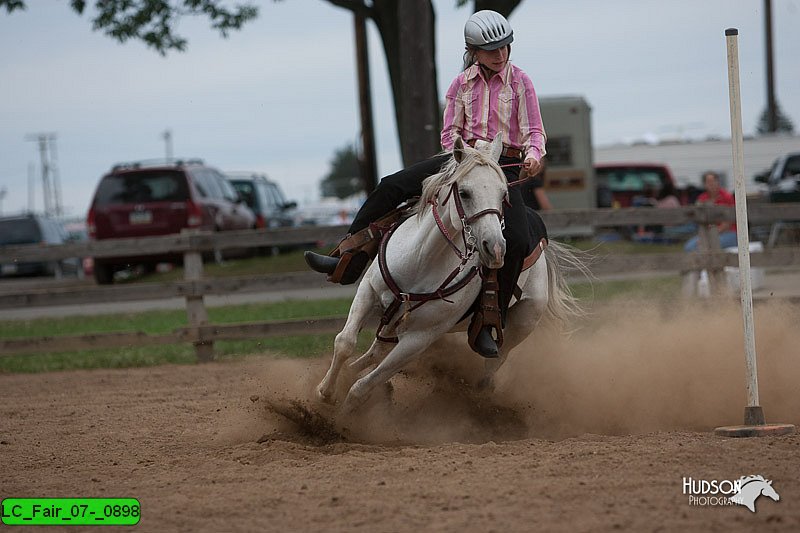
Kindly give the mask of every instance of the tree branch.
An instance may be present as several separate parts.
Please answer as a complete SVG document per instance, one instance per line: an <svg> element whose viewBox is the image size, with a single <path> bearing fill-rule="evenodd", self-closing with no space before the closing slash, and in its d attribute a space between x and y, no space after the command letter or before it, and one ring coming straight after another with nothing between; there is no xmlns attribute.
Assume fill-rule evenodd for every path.
<svg viewBox="0 0 800 533"><path fill-rule="evenodd" d="M374 8L365 4L362 0L324 0L335 6L349 10L356 14L359 14L364 17L374 19Z"/></svg>

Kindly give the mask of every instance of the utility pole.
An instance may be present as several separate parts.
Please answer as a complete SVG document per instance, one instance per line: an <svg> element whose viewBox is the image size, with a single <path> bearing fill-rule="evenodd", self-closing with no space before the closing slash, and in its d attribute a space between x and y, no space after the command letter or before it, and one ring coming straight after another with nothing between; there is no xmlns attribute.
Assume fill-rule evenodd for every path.
<svg viewBox="0 0 800 533"><path fill-rule="evenodd" d="M62 214L60 193L60 187L57 167L55 155L55 149L56 133L40 133L27 135L25 140L37 142L39 147L41 170L41 175L43 191L44 214L60 216ZM28 201L31 205L33 201Z"/></svg>
<svg viewBox="0 0 800 533"><path fill-rule="evenodd" d="M4 187L0 188L0 216L2 216L2 202L5 197L7 194L7 189L4 185Z"/></svg>
<svg viewBox="0 0 800 533"><path fill-rule="evenodd" d="M767 132L774 133L778 131L778 118L777 105L775 93L775 87L773 57L772 13L771 0L764 0L765 34L766 63L767 103Z"/></svg>
<svg viewBox="0 0 800 533"><path fill-rule="evenodd" d="M60 181L60 176L57 161L56 137L54 133L49 142L50 169L53 177L53 194L55 213L56 217L60 217L64 214L63 212L62 199Z"/></svg>
<svg viewBox="0 0 800 533"><path fill-rule="evenodd" d="M28 167L28 212L32 214L35 209L35 165L33 162L29 162Z"/></svg>
<svg viewBox="0 0 800 533"><path fill-rule="evenodd" d="M371 193L377 185L377 168L370 87L370 79L366 30L366 22L363 15L355 12L354 19L354 24L356 47L356 58L358 81L361 128L361 153L359 159L362 186L367 194Z"/></svg>
<svg viewBox="0 0 800 533"><path fill-rule="evenodd" d="M170 129L166 129L162 134L162 136L165 142L165 154L167 162L171 162L173 158L172 134Z"/></svg>

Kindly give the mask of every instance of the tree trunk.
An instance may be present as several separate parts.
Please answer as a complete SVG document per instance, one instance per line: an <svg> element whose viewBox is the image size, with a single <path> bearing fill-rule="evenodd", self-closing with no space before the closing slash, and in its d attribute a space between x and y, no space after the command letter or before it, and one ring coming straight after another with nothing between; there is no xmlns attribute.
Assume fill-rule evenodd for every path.
<svg viewBox="0 0 800 533"><path fill-rule="evenodd" d="M382 38L394 97L395 111L403 164L407 166L431 156L440 150L439 130L440 118L435 57L434 10L430 0L386 0L374 2L373 16Z"/></svg>
<svg viewBox="0 0 800 533"><path fill-rule="evenodd" d="M403 164L407 166L431 156L440 150L441 114L437 84L437 74L435 62L435 13L431 0L373 0L371 7L362 0L326 0L332 4L359 13L374 20L381 37L390 77ZM474 10L493 9L507 17L523 0L474 0Z"/></svg>
<svg viewBox="0 0 800 533"><path fill-rule="evenodd" d="M522 0L474 0L474 11L486 10L487 9L496 11L508 18L509 16Z"/></svg>

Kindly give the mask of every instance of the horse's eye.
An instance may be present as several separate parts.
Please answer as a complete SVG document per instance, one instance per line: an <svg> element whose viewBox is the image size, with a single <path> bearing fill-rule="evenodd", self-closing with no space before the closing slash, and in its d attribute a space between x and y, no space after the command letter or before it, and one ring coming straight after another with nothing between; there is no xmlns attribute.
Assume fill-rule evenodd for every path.
<svg viewBox="0 0 800 533"><path fill-rule="evenodd" d="M467 200L471 199L471 194L469 191L463 190L459 190L459 195L462 200Z"/></svg>

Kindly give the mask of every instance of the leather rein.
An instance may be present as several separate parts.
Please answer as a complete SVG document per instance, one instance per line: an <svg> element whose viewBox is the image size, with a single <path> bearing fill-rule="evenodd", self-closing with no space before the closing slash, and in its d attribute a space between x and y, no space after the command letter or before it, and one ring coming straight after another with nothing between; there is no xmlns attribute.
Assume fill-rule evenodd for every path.
<svg viewBox="0 0 800 533"><path fill-rule="evenodd" d="M491 208L480 211L470 216L466 216L459 194L457 183L453 183L440 206L446 205L453 198L457 214L462 224L461 235L464 245L463 252L459 247L445 225L439 213L436 194L430 201L433 216L440 232L460 260L460 264L450 273L435 291L424 293L411 293L402 291L389 272L386 259L386 249L390 237L399 226L400 222L395 223L384 235L381 241L378 256L378 264L385 283L395 297L382 316L376 334L378 340L395 343L399 341L396 336L386 337L380 333L389 324L400 307L405 303L406 309L400 321L410 312L429 301L440 300L451 302L446 298L467 286L480 271L479 265L473 265L464 277L451 285L449 285L464 269L473 257L477 249L477 240L472 231L471 223L486 215L494 215L498 217L502 228L504 228L504 217L500 210Z"/></svg>

